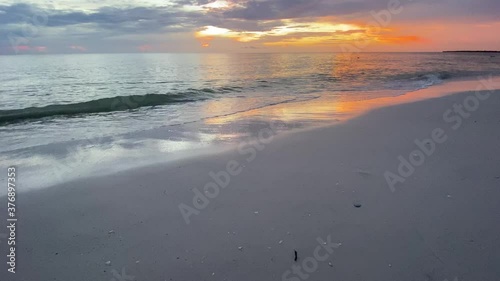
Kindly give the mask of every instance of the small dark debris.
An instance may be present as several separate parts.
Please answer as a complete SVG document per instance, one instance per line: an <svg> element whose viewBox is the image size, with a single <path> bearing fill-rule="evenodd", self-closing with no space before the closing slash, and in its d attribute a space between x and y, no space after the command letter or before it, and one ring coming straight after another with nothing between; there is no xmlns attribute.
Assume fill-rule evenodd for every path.
<svg viewBox="0 0 500 281"><path fill-rule="evenodd" d="M357 208L361 208L362 204L358 203L353 203L353 206Z"/></svg>
<svg viewBox="0 0 500 281"><path fill-rule="evenodd" d="M55 254L56 255L58 255L57 251Z"/></svg>
<svg viewBox="0 0 500 281"><path fill-rule="evenodd" d="M296 250L294 250L295 258L294 256L294 261L297 261L298 259L298 254Z"/></svg>

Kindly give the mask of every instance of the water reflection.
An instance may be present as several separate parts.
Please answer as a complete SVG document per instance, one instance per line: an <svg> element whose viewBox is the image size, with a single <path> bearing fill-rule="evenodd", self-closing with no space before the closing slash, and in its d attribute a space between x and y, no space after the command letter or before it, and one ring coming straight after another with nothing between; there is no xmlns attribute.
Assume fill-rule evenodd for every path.
<svg viewBox="0 0 500 281"><path fill-rule="evenodd" d="M224 108L236 113L203 119L199 121L124 134L112 137L57 143L12 151L7 154L0 154L0 162L7 166L13 163L22 168L24 189L48 186L81 177L100 175L151 164L168 162L204 153L217 153L256 136L261 129L268 127L271 122L279 121L284 125L279 128L279 132L332 124L345 121L373 109L384 106L401 104L446 95L450 93L476 89L479 81L457 81L396 97L386 97L364 100L358 100L347 95L341 96L334 92L327 92L306 97L302 100L286 102L278 99L275 105L238 112L238 108L251 108L251 103L258 104L258 99L244 99L245 105L239 98L223 98L206 103L201 109L204 116L214 112L223 112Z"/></svg>

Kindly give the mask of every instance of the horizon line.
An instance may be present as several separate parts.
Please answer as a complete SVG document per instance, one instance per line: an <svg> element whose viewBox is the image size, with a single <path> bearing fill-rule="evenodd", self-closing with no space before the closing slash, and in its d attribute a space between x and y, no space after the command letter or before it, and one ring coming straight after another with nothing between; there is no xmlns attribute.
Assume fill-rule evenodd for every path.
<svg viewBox="0 0 500 281"><path fill-rule="evenodd" d="M54 55L93 55L97 54L101 55L124 54L192 54L300 54L356 54L383 53L467 53L465 52L474 53L500 53L500 51L492 50L443 50L441 51L380 51L362 52L364 51L356 52L333 52L317 51L319 52L311 51L301 51L279 52L90 52L68 53L22 53L4 54L0 53L0 56L20 56L33 55L37 56Z"/></svg>

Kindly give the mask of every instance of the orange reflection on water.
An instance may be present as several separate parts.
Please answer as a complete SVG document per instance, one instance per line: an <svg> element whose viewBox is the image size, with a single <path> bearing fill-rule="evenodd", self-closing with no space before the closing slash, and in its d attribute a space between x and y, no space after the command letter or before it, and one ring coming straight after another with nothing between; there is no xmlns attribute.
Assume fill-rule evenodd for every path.
<svg viewBox="0 0 500 281"><path fill-rule="evenodd" d="M304 102L295 102L283 103L245 111L239 113L216 117L205 120L205 124L216 125L224 124L243 119L253 119L274 120L278 119L287 122L305 121L309 120L316 121L327 121L332 119L332 112L337 112L338 103L334 102L325 102L319 99L311 100ZM238 102L233 99L233 101L221 100L212 102L207 105L206 110L214 112L219 112L220 108L230 108L234 102ZM244 106L241 99L238 105L240 106Z"/></svg>
<svg viewBox="0 0 500 281"><path fill-rule="evenodd" d="M479 80L475 80L471 81L456 81L434 86L394 97L393 96L376 98L372 99L351 101L347 98L339 100L336 107L337 112L332 112L336 114L341 112L341 116L349 118L339 118L344 121L350 118L348 117L358 116L371 110L378 108L397 105L446 96L455 93L483 90L487 90Z"/></svg>
<svg viewBox="0 0 500 281"><path fill-rule="evenodd" d="M431 98L435 98L445 96L454 93L469 91L476 91L482 85L480 81L455 81L421 90L394 97L385 97L362 100L354 100L354 98L359 98L359 95L352 94L340 96L339 93L326 92L321 94L319 98L302 102L296 102L284 103L246 111L230 115L211 118L205 120L205 124L217 125L224 124L244 119L281 120L288 123L300 122L322 124L328 123L328 121L344 121L377 108L413 102ZM245 107L241 104L244 100L231 99L210 102L206 109L209 111L232 106L236 104Z"/></svg>

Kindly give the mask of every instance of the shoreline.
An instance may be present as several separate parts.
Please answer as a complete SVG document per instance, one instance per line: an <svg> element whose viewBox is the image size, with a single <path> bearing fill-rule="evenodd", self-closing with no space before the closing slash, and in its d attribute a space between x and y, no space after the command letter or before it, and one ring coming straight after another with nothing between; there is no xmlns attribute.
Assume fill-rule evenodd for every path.
<svg viewBox="0 0 500 281"><path fill-rule="evenodd" d="M243 143L254 142L259 131L265 129L272 123L279 123L283 125L272 133L277 137L298 134L319 128L325 128L338 125L363 116L374 110L436 98L474 89L481 84L480 80L460 79L455 79L443 83L397 96L391 96L365 100L339 100L334 96L323 94L318 98L300 102L281 104L251 110L239 113L209 118L202 122L215 127L227 124L230 128L232 123L245 122L254 122L253 128L247 132L247 136L236 136L227 143L212 142L207 144L192 142L188 139L177 143L168 143L168 137L165 133L169 127L165 127L127 134L127 137L109 137L86 140L74 141L70 144L50 144L30 149L20 150L21 155L29 154L38 158L38 167L44 171L41 175L37 169L31 168L26 176L31 180L27 183L35 189L39 189L94 177L108 176L136 169L146 168L158 165L167 165L182 161L230 151ZM309 113L315 124L308 125L303 128L286 128L302 119L306 120ZM176 151L160 154L157 146L186 146L186 148ZM129 141L132 149L113 146L106 148L118 140ZM133 145L138 141L143 142L144 148L133 149ZM500 80L500 76L485 78L492 84L499 85L491 82ZM191 123L186 126L196 126L187 130L196 130L197 123ZM104 141L108 139L113 141L107 145ZM23 166L24 161L18 161L19 165ZM40 177L46 177L45 181L40 181ZM55 157L44 159L45 155ZM0 183L4 183L5 178L1 178ZM16 163L15 158L8 161ZM64 158L58 159L62 155L67 154ZM0 197L6 194L0 191ZM259 116L267 116L264 120Z"/></svg>
<svg viewBox="0 0 500 281"><path fill-rule="evenodd" d="M474 92L464 92L447 95L443 88L431 87L422 100L410 102L400 97L397 104L375 108L381 101L372 101L370 106L351 103L349 108L364 113L345 122L270 137L266 134L256 143L220 154L199 156L171 163L128 170L106 176L78 180L47 188L19 194L18 271L13 280L112 280L114 272L125 272L139 280L281 280L282 276L295 265L304 268L306 258L312 257L320 239L337 244L324 262L317 260L317 268L310 273L312 280L429 280L498 280L499 274L496 264L500 257L497 235L500 231L497 221L500 176L498 154L500 91L496 90L454 130L457 121L447 122L442 116L457 104L463 104ZM445 130L447 141L436 145L435 151L391 192L384 175L388 170L396 174L400 161L397 156L411 157L418 147L414 142L431 138L436 128ZM183 203L191 213L189 225L180 210ZM0 211L6 208L5 197L1 197ZM294 251L298 251L298 262L293 261ZM18 176L22 188L22 171ZM289 273L288 278L301 276ZM3 254L0 262L7 261Z"/></svg>

